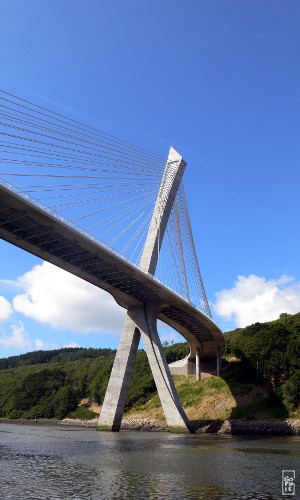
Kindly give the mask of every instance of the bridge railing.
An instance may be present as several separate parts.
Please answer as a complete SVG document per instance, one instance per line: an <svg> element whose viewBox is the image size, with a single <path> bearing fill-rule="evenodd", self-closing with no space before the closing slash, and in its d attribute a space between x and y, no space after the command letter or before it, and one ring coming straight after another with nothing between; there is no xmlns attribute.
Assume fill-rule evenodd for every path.
<svg viewBox="0 0 300 500"><path fill-rule="evenodd" d="M191 306L196 310L201 313L214 323L215 323L205 312L201 310L190 300L182 295L162 281L145 270L117 251L89 233L64 217L30 196L22 191L18 188L8 183L4 180L0 178L0 185L13 192L21 198L25 199L28 203L38 208L45 213L50 215L56 219L62 222L75 231L81 234L106 250L107 252L124 261L133 268L137 269L145 275L151 280L160 284L164 288L168 290L173 294Z"/></svg>

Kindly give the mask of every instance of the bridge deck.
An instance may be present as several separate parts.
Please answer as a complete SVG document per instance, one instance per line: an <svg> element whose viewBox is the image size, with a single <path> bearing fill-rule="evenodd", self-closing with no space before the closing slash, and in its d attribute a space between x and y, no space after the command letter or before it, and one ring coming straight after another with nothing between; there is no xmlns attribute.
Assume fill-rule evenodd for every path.
<svg viewBox="0 0 300 500"><path fill-rule="evenodd" d="M0 183L0 237L5 240L109 292L121 306L127 308L131 306L147 302L156 302L159 312L158 317L185 337L192 349L201 342L203 356L214 356L216 351L216 344L223 351L225 347L223 334L216 324L207 316L182 297L148 273L121 256L59 216L40 206L22 194Z"/></svg>

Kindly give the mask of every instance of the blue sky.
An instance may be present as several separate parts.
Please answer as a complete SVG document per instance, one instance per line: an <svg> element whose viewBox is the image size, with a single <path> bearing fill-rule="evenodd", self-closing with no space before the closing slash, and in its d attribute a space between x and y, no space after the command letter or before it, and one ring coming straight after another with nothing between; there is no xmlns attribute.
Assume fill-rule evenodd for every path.
<svg viewBox="0 0 300 500"><path fill-rule="evenodd" d="M276 318L282 311L295 312L300 311L299 224L299 157L300 5L297 0L243 0L134 1L64 1L0 0L1 88L38 103L165 156L171 144L183 155L188 165L185 175L185 185L199 263L214 318L224 331L253 322ZM0 240L0 357L34 348L67 345L73 342L81 346L118 346L118 326L110 332L91 331L83 333L70 326L66 328L47 314L37 321L36 314L14 305L15 297L23 293L31 300L32 282L24 287L18 278L30 272L35 264L44 277L43 262ZM42 288L41 275L34 273L35 285Z"/></svg>

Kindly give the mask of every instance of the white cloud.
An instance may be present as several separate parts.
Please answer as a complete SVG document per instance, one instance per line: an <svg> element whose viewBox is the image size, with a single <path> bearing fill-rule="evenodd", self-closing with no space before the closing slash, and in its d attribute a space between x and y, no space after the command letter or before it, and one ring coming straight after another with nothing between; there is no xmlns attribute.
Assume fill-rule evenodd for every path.
<svg viewBox="0 0 300 500"><path fill-rule="evenodd" d="M11 315L13 311L10 303L5 297L1 296L0 297L0 322L3 322L7 320Z"/></svg>
<svg viewBox="0 0 300 500"><path fill-rule="evenodd" d="M216 314L228 320L233 319L237 327L243 327L258 322L270 321L278 318L280 314L284 312L292 314L296 313L300 311L300 282L294 283L294 277L282 276L278 279L268 280L266 278L253 275L247 277L243 276L239 276L232 289L225 289L215 294L217 299L213 307Z"/></svg>
<svg viewBox="0 0 300 500"><path fill-rule="evenodd" d="M63 345L63 348L77 348L80 346L75 342L72 341Z"/></svg>
<svg viewBox="0 0 300 500"><path fill-rule="evenodd" d="M48 342L38 338L37 338L33 340L31 344L31 350L47 350L58 349L61 347L57 344L52 342Z"/></svg>
<svg viewBox="0 0 300 500"><path fill-rule="evenodd" d="M14 349L19 350L25 352L36 350L49 349L56 349L59 347L55 344L46 342L38 338L32 340L29 335L26 331L24 325L22 321L11 323L10 328L10 333L0 332L0 346L7 349Z"/></svg>
<svg viewBox="0 0 300 500"><path fill-rule="evenodd" d="M5 286L6 287L10 289L18 289L22 288L22 284L17 280L0 279L0 284Z"/></svg>
<svg viewBox="0 0 300 500"><path fill-rule="evenodd" d="M113 333L120 333L124 322L125 312L108 293L49 263L45 262L36 266L17 280L26 292L16 296L13 301L13 306L16 311L39 322L49 324L55 327L65 328L82 333L94 332Z"/></svg>
<svg viewBox="0 0 300 500"><path fill-rule="evenodd" d="M34 344L37 350L43 350L41 349L45 348L45 344L43 340L37 338L36 340L35 338Z"/></svg>
<svg viewBox="0 0 300 500"><path fill-rule="evenodd" d="M3 346L5 348L13 348L29 351L32 347L32 343L26 331L22 322L12 324L10 328L11 331L10 334L2 334L0 338L0 346Z"/></svg>

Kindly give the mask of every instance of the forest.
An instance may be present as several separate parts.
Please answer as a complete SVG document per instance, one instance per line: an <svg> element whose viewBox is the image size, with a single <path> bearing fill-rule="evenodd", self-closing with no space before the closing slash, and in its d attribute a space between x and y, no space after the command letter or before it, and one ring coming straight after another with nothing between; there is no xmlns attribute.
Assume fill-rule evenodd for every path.
<svg viewBox="0 0 300 500"><path fill-rule="evenodd" d="M269 384L270 388L285 406L289 410L293 411L299 406L300 392L300 313L293 315L282 313L278 320L265 323L256 323L250 326L225 333L226 345L226 354L231 354L240 359L243 365L245 377L259 383L263 381Z"/></svg>
<svg viewBox="0 0 300 500"><path fill-rule="evenodd" d="M76 409L80 400L84 398L99 404L103 401L116 351L109 349L64 348L56 350L31 352L23 355L0 359L0 419L33 419L37 418L56 419L63 419ZM230 382L235 378L239 383L266 384L269 388L270 393L290 414L299 408L300 382L300 313L295 315L281 314L278 320L266 323L256 323L245 328L225 333L227 347L223 357L223 373L221 377ZM126 411L142 406L157 393L146 354L143 350L139 349L126 404ZM185 357L189 351L188 343L180 343L164 347L166 358L169 363Z"/></svg>

